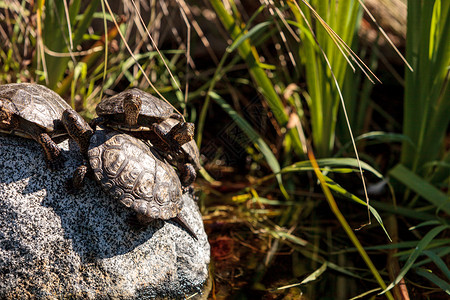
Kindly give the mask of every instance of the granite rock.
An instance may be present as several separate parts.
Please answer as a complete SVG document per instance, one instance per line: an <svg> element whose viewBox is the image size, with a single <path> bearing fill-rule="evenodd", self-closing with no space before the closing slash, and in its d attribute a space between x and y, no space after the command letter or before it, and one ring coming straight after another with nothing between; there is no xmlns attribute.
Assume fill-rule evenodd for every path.
<svg viewBox="0 0 450 300"><path fill-rule="evenodd" d="M198 242L175 222L158 220L146 227L139 226L134 213L106 195L95 181L87 178L85 188L77 195L67 194L66 181L81 163L82 158L75 143L67 140L58 145L64 150L65 168L54 173L47 169L41 147L34 141L0 134L0 299L15 299L29 298L38 299L123 299L182 298L202 291L207 280L210 249L198 207L190 194L183 194L185 204L181 213L198 237Z"/></svg>

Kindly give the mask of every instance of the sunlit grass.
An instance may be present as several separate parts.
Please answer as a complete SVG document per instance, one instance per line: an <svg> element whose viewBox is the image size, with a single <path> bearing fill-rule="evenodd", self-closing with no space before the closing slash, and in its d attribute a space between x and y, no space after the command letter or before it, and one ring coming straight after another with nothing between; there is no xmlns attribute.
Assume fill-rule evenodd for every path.
<svg viewBox="0 0 450 300"><path fill-rule="evenodd" d="M135 85L168 100L197 126L197 141L203 152L204 168L196 184L205 221L212 243L217 239L236 245L223 267L218 257L215 279L219 282L225 278L234 284L235 291L260 293L303 292L311 299L335 296L337 287L352 297L374 295L400 282L408 282L410 273L444 293L448 287L448 225L445 219L449 215L448 194L450 156L443 142L450 118L448 85L449 45L449 1L408 1L408 24L407 59L414 71L406 70L403 133L392 133L387 131L363 132L372 84L377 80L357 57L359 47L356 33L362 16L362 10L357 1L311 1L261 2L248 12L239 2L210 0L208 6L177 1L155 2L148 7L137 1L125 1L117 12L104 1L92 1L85 7L77 0L64 7L65 1L37 1L33 11L29 2L8 1L9 7L0 2L0 9L10 13L2 25L0 56L1 61L0 82L33 81L46 84L62 95L87 119L94 117L95 106L102 97ZM357 162L345 119L336 134L338 112L343 113L341 99L347 107L357 146L402 144L401 160L384 158L389 174L383 174L377 166L379 159ZM212 131L231 124L242 133L241 146L246 166L240 172L226 165L229 149L219 146L207 155L220 132ZM362 186L358 168L360 164L363 175L383 182L388 192L372 198L369 206L358 191ZM268 127L255 125L245 109L249 101L263 108L261 116ZM231 265L244 274L231 278L219 273ZM366 208L377 222L355 232L367 221ZM408 226L417 240L405 236L404 226ZM377 53L372 53L368 66L376 66ZM277 267L281 278L271 280ZM386 116L389 125L399 120ZM371 159L370 154L362 152L361 156ZM335 143L340 134L343 144ZM243 265L235 265L238 256ZM440 272L430 273L431 266ZM392 186L388 178L396 179Z"/></svg>

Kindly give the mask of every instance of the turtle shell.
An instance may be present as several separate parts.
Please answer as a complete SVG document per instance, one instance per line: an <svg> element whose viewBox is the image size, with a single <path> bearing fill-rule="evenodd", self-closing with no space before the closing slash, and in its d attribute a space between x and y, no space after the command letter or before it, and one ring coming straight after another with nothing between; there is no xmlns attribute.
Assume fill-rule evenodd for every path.
<svg viewBox="0 0 450 300"><path fill-rule="evenodd" d="M111 97L103 99L96 107L96 112L98 116L111 118L118 123L122 123L124 119L124 112L123 101L127 95L131 93L140 97L142 104L138 120L138 124L144 126L149 126L155 122L160 122L168 118L174 114L173 107L164 101L153 96L152 95L137 88L133 88L122 92Z"/></svg>
<svg viewBox="0 0 450 300"><path fill-rule="evenodd" d="M139 214L150 218L167 220L176 217L182 208L182 196L181 184L173 168L155 155L148 146L138 139L126 134L120 133L115 131L97 130L90 140L90 146L88 152L89 161L94 173L95 178L106 192L126 206L131 208Z"/></svg>
<svg viewBox="0 0 450 300"><path fill-rule="evenodd" d="M58 94L46 87L38 84L28 83L13 83L11 84L0 85L0 105L12 112L16 115L43 128L48 132L52 132L55 128L55 120L60 120L63 112L66 109L70 109L70 107ZM26 128L18 128L21 129L26 133Z"/></svg>

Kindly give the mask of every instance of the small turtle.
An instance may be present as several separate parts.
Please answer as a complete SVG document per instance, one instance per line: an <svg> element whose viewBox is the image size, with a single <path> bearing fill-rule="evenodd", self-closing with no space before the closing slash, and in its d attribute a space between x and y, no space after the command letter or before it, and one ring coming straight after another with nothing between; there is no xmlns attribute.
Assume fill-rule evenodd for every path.
<svg viewBox="0 0 450 300"><path fill-rule="evenodd" d="M63 112L62 120L70 136L78 143L83 154L88 160L95 179L108 194L115 200L119 201L136 212L140 221L145 224L155 219L167 220L171 219L177 222L196 239L196 235L179 213L183 206L181 184L172 167L157 157L144 142L132 136L112 130L98 130L94 132L86 122L71 108ZM89 169L86 163L75 170L72 180L73 188L78 189L82 187L84 178Z"/></svg>
<svg viewBox="0 0 450 300"><path fill-rule="evenodd" d="M196 180L196 173L201 167L199 158L200 156L199 150L194 139L181 145L175 143L175 142L170 143L167 141L174 141L177 139L168 137L170 135L175 132L172 129L180 124L178 120L171 118L169 118L158 124L159 130L157 134L153 134L152 132L143 132L139 135L135 135L140 138L149 140L154 147L168 160L168 162L177 167L181 175L180 179L183 186L188 186Z"/></svg>
<svg viewBox="0 0 450 300"><path fill-rule="evenodd" d="M102 124L127 133L151 131L154 131L163 138L168 138L167 143L177 145L181 145L192 140L194 133L194 126L192 123L180 122L171 130L170 134L165 134L158 124L169 117L182 121L182 116L174 111L173 107L167 103L137 88L133 88L122 92L114 96L104 99L97 105L96 110L98 117L91 122L91 126L95 129L96 125Z"/></svg>
<svg viewBox="0 0 450 300"><path fill-rule="evenodd" d="M47 166L52 170L60 169L63 165L63 158L61 150L56 144L68 138L67 133L61 121L61 117L64 110L71 108L58 94L46 87L38 84L28 83L14 83L10 84L0 85L0 132L6 133L33 139L41 145L44 151Z"/></svg>

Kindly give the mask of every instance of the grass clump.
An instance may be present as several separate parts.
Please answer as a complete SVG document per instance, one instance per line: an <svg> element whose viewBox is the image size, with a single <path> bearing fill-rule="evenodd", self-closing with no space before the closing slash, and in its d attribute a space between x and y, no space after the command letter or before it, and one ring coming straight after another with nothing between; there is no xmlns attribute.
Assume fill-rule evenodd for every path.
<svg viewBox="0 0 450 300"><path fill-rule="evenodd" d="M448 213L449 156L446 143L450 112L448 84L450 4L446 1L408 1L406 62L399 66L387 60L375 41L371 47L362 45L358 33L370 16L359 1L314 1L256 2L244 6L240 2L211 0L204 3L123 1L117 7L106 1L90 1L88 5L76 1L0 1L2 38L0 82L32 81L46 84L66 98L87 120L94 116L95 106L101 98L131 87L139 87L166 99L197 126L196 140L201 150L204 168L196 184L206 227L212 248L214 288L210 298L245 297L291 297L347 299L352 297L395 298L414 298L441 297L448 294ZM383 91L386 101L380 103L371 92L379 87L378 78L392 80L405 96L402 105L392 106L398 99L388 91ZM388 70L396 68L400 74L405 67L404 84L395 81ZM369 194L365 193L361 173L367 182ZM367 211L376 221L368 223ZM385 68L375 69L382 60Z"/></svg>

